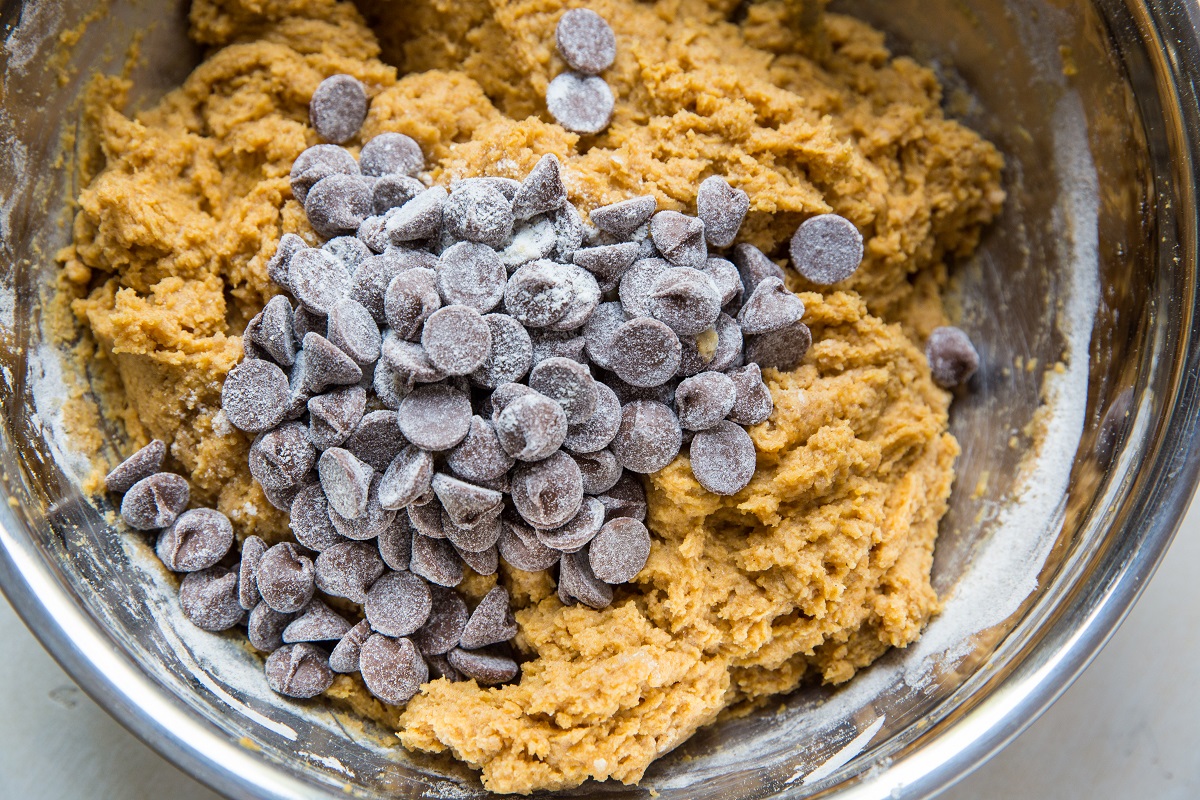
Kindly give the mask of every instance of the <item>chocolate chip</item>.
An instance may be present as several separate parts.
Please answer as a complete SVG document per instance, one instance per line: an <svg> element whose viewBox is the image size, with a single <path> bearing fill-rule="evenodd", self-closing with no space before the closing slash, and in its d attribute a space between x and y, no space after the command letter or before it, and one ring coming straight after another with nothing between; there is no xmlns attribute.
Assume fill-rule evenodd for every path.
<svg viewBox="0 0 1200 800"><path fill-rule="evenodd" d="M251 446L249 456L249 470L273 504L283 503L283 511L288 508L294 495L315 463L317 455L306 429L301 423L289 422L259 436Z"/></svg>
<svg viewBox="0 0 1200 800"><path fill-rule="evenodd" d="M444 385L425 385L417 388L401 402L398 412L398 423L401 431L410 442L424 450L435 451L449 450L463 440L469 431L472 415L470 398L464 393Z"/></svg>
<svg viewBox="0 0 1200 800"><path fill-rule="evenodd" d="M203 570L187 573L180 586L180 601L183 612L189 621L203 630L217 632L231 628L243 619L245 613L238 601L238 575L222 567L211 567Z"/></svg>
<svg viewBox="0 0 1200 800"><path fill-rule="evenodd" d="M427 622L421 629L412 635L411 639L423 655L443 655L457 646L470 617L470 613L464 600L455 591L435 586L431 588L432 598L432 609Z"/></svg>
<svg viewBox="0 0 1200 800"><path fill-rule="evenodd" d="M385 365L393 374L393 378L403 387L403 391L398 391L401 402L410 392L414 383L432 383L445 378L444 374L432 362L421 344L403 340L391 330L384 338L381 351L382 360L378 366Z"/></svg>
<svg viewBox="0 0 1200 800"><path fill-rule="evenodd" d="M670 406L674 405L674 398L675 382L673 381L653 387L637 387L625 382L615 374L608 373L603 376L603 380L614 392L622 405L638 400L653 400Z"/></svg>
<svg viewBox="0 0 1200 800"><path fill-rule="evenodd" d="M733 422L723 421L714 427L697 433L690 445L691 465L693 473L702 486L711 492L722 495L733 495L745 487L753 477L756 465L756 452L753 441L743 428Z"/></svg>
<svg viewBox="0 0 1200 800"><path fill-rule="evenodd" d="M388 235L393 243L400 244L436 237L441 231L443 211L448 195L443 187L435 186L426 190L392 213L385 226Z"/></svg>
<svg viewBox="0 0 1200 800"><path fill-rule="evenodd" d="M498 253L498 257L510 273L520 266L529 262L549 257L554 252L558 238L558 233L553 220L544 216L540 216L530 220L516 223L511 241Z"/></svg>
<svg viewBox="0 0 1200 800"><path fill-rule="evenodd" d="M704 267L707 259L707 252L704 223L698 218L686 216L678 212L669 210L656 213L650 221L650 233L655 246L668 262L676 266L686 266L700 269Z"/></svg>
<svg viewBox="0 0 1200 800"><path fill-rule="evenodd" d="M392 179L376 179L372 191L372 203L376 213L367 217L359 226L356 236L371 252L368 258L384 253L391 244L385 228L391 208L386 206L392 199L396 191L391 185ZM396 201L401 204L411 198L406 195ZM384 210L378 211L380 205L385 205ZM419 190L424 191L423 184Z"/></svg>
<svg viewBox="0 0 1200 800"><path fill-rule="evenodd" d="M316 587L329 595L346 598L356 603L365 603L367 590L384 572L384 563L379 553L379 548L369 542L343 542L330 547L320 554L314 562Z"/></svg>
<svg viewBox="0 0 1200 800"><path fill-rule="evenodd" d="M380 503L383 508L395 510L409 506L421 497L430 489L434 468L433 457L427 452L412 445L403 448L386 469L380 481L378 493Z"/></svg>
<svg viewBox="0 0 1200 800"><path fill-rule="evenodd" d="M444 539L436 539L417 533L413 537L410 569L413 573L422 577L434 584L446 587L455 587L463 581L462 562L450 542Z"/></svg>
<svg viewBox="0 0 1200 800"><path fill-rule="evenodd" d="M405 258L401 255L402 251L392 250L377 256L372 256L364 260L350 282L348 296L365 307L379 325L387 323L385 300L387 290L394 279L412 266L413 260Z"/></svg>
<svg viewBox="0 0 1200 800"><path fill-rule="evenodd" d="M476 243L497 249L503 247L511 235L514 222L512 203L498 188L485 184L475 183L471 184L460 184L453 189L449 196L443 212L443 229L454 241Z"/></svg>
<svg viewBox="0 0 1200 800"><path fill-rule="evenodd" d="M491 589L479 602L462 631L460 646L464 649L475 650L490 645L509 641L517 634L517 626L512 614L508 592L505 588L498 586Z"/></svg>
<svg viewBox="0 0 1200 800"><path fill-rule="evenodd" d="M167 568L176 572L194 572L216 565L228 552L233 543L234 535L232 524L224 514L212 509L200 508L186 511L178 517L174 523L159 536L155 552Z"/></svg>
<svg viewBox="0 0 1200 800"><path fill-rule="evenodd" d="M473 552L464 549L455 544L455 551L467 566L479 575L484 576L493 575L497 572L499 564L499 557L497 548L495 544L479 552ZM496 521L495 531L498 539L499 529L499 520Z"/></svg>
<svg viewBox="0 0 1200 800"><path fill-rule="evenodd" d="M461 558L466 559L465 554L477 554L484 553L495 546L500 534L499 514L503 507L497 505L493 516L486 517L472 527L458 526L443 509L442 530Z"/></svg>
<svg viewBox="0 0 1200 800"><path fill-rule="evenodd" d="M432 487L446 512L455 525L468 528L478 525L487 519L497 516L502 506L503 496L498 492L480 487L441 473L433 475Z"/></svg>
<svg viewBox="0 0 1200 800"><path fill-rule="evenodd" d="M859 267L863 258L863 237L852 222L835 214L822 214L809 219L800 225L790 242L790 253L794 267L804 278L817 285L828 286L849 278Z"/></svg>
<svg viewBox="0 0 1200 800"><path fill-rule="evenodd" d="M583 327L598 305L601 297L600 289L594 277L584 269L573 265L563 264L560 269L567 282L570 298L565 314L547 327L555 331L573 331Z"/></svg>
<svg viewBox="0 0 1200 800"><path fill-rule="evenodd" d="M540 543L547 547L563 552L572 553L582 549L599 531L604 521L605 507L595 497L584 497L580 508L576 515L563 525L550 530L538 530L536 534Z"/></svg>
<svg viewBox="0 0 1200 800"><path fill-rule="evenodd" d="M339 446L347 440L361 420L366 406L367 399L366 391L356 386L334 391L311 398L307 403L310 417L309 430L309 439L319 449L326 449Z"/></svg>
<svg viewBox="0 0 1200 800"><path fill-rule="evenodd" d="M250 337L256 345L266 352L271 359L281 366L292 366L298 346L295 336L294 312L290 303L285 296L277 295L268 302L258 317L259 322ZM252 333L248 327L247 332Z"/></svg>
<svg viewBox="0 0 1200 800"><path fill-rule="evenodd" d="M590 543L588 549L588 560L595 576L608 584L619 584L632 581L645 566L651 547L650 535L644 524L636 519L619 517L604 524L599 533Z"/></svg>
<svg viewBox="0 0 1200 800"><path fill-rule="evenodd" d="M352 625L319 599L314 599L301 615L288 624L283 633L283 642L290 644L301 642L315 642L339 640L350 631Z"/></svg>
<svg viewBox="0 0 1200 800"><path fill-rule="evenodd" d="M341 639L331 652L329 659L329 666L334 672L346 674L359 671L359 665L361 649L366 640L373 634L369 624L366 620L362 620L350 629Z"/></svg>
<svg viewBox="0 0 1200 800"><path fill-rule="evenodd" d="M552 358L565 358L582 364L587 362L584 353L586 342L582 336L576 335L578 331L567 331L539 330L536 334L530 336L533 349L533 364Z"/></svg>
<svg viewBox="0 0 1200 800"><path fill-rule="evenodd" d="M520 461L539 461L551 455L562 445L568 430L567 418L561 406L554 401L534 391L516 398L507 404L494 419L496 432L502 446L509 455Z"/></svg>
<svg viewBox="0 0 1200 800"><path fill-rule="evenodd" d="M773 368L785 371L793 369L802 362L812 342L811 332L803 322L796 322L786 327L750 338L745 348L745 361L758 363L762 368Z"/></svg>
<svg viewBox="0 0 1200 800"><path fill-rule="evenodd" d="M167 527L172 524L187 506L190 496L189 485L183 477L169 473L159 472L137 481L127 492L122 500L120 511L122 519L131 527L138 530L150 530Z"/></svg>
<svg viewBox="0 0 1200 800"><path fill-rule="evenodd" d="M625 472L614 487L596 498L606 507L606 520L624 517L632 518L644 521L647 514L647 502L644 488L640 480L631 474Z"/></svg>
<svg viewBox="0 0 1200 800"><path fill-rule="evenodd" d="M532 344L529 334L519 322L505 314L487 314L482 319L487 324L492 343L491 350L481 366L471 373L471 381L486 388L494 388L502 384L518 380L527 374L532 364Z"/></svg>
<svg viewBox="0 0 1200 800"><path fill-rule="evenodd" d="M551 81L546 91L547 108L558 124L568 131L583 134L596 134L608 127L615 106L615 102L611 89L603 79L595 76L568 72L564 72Z"/></svg>
<svg viewBox="0 0 1200 800"><path fill-rule="evenodd" d="M474 679L478 684L490 686L505 683L514 679L520 670L517 663L509 657L480 651L470 651L457 648L450 651L447 658L451 666L468 678Z"/></svg>
<svg viewBox="0 0 1200 800"><path fill-rule="evenodd" d="M680 383L676 390L675 405L680 424L683 428L694 431L706 430L714 427L733 411L737 395L737 388L731 378L719 372L705 372L686 379Z"/></svg>
<svg viewBox="0 0 1200 800"><path fill-rule="evenodd" d="M627 320L621 302L607 302L600 304L584 326L583 335L587 357L595 364L604 369L611 369L611 356L612 334Z"/></svg>
<svg viewBox="0 0 1200 800"><path fill-rule="evenodd" d="M354 361L361 365L373 364L380 358L382 338L378 326L369 311L353 299L343 298L330 311L327 324L327 337L330 342L341 350Z"/></svg>
<svg viewBox="0 0 1200 800"><path fill-rule="evenodd" d="M535 572L548 569L559 561L560 552L546 547L539 542L531 528L527 539L515 534L516 524L503 520L501 536L498 542L499 555L512 567L527 572Z"/></svg>
<svg viewBox="0 0 1200 800"><path fill-rule="evenodd" d="M667 405L649 400L637 400L622 407L622 420L618 432L611 445L610 449L626 469L636 473L649 474L665 468L678 454L682 440L682 433L676 414Z"/></svg>
<svg viewBox="0 0 1200 800"><path fill-rule="evenodd" d="M387 132L375 136L362 146L359 158L360 167L365 175L376 176L415 176L423 169L425 162L421 148L411 137L399 133Z"/></svg>
<svg viewBox="0 0 1200 800"><path fill-rule="evenodd" d="M320 83L312 96L309 104L310 122L320 137L328 141L340 144L354 137L358 132L366 116L368 102L365 89L362 83L352 76L345 74L336 74L325 79Z"/></svg>
<svg viewBox="0 0 1200 800"><path fill-rule="evenodd" d="M387 241L386 225L387 221L386 215L389 210L402 207L426 189L425 185L414 178L401 175L390 175L377 179L372 190L372 206L375 214L384 216L373 218L379 220L367 240L368 245L380 243L376 237L383 237L381 244L386 245ZM382 246L377 249L373 246L376 252L383 252ZM362 225L358 235L363 238Z"/></svg>
<svg viewBox="0 0 1200 800"><path fill-rule="evenodd" d="M264 602L274 610L284 613L294 613L306 607L311 600L315 590L313 562L289 542L283 542L269 548L260 562L257 577L258 587Z"/></svg>
<svg viewBox="0 0 1200 800"><path fill-rule="evenodd" d="M358 519L367 513L369 489L373 475L373 469L345 449L334 447L323 452L318 460L317 468L321 484L329 504L329 508L347 519Z"/></svg>
<svg viewBox="0 0 1200 800"><path fill-rule="evenodd" d="M384 297L384 311L387 322L398 337L412 341L420 338L422 327L430 315L441 307L441 298L438 292L435 271L415 267L399 274L391 282Z"/></svg>
<svg viewBox="0 0 1200 800"><path fill-rule="evenodd" d="M362 177L337 173L322 179L309 189L304 205L305 212L311 226L318 234L326 238L355 233L360 225L373 211L372 189ZM289 280L293 280L291 270L289 270Z"/></svg>
<svg viewBox="0 0 1200 800"><path fill-rule="evenodd" d="M534 366L529 377L529 387L558 403L566 415L568 425L581 423L591 418L596 409L597 397L597 386L587 367L569 358L554 357L541 361Z"/></svg>
<svg viewBox="0 0 1200 800"><path fill-rule="evenodd" d="M677 374L681 376L690 376L705 371L721 371L740 365L742 356L743 338L741 330L737 323L727 314L722 313L718 318L715 328L692 337L681 337L682 350L680 367Z"/></svg>
<svg viewBox="0 0 1200 800"><path fill-rule="evenodd" d="M757 248L750 244L740 243L733 248L732 259L741 277L745 292L748 295L752 293L760 282L769 277L773 277L784 280L784 270Z"/></svg>
<svg viewBox="0 0 1200 800"><path fill-rule="evenodd" d="M720 295L707 275L696 269L683 267L662 271L655 280L644 303L650 316L664 323L679 335L695 335L713 327L721 311Z"/></svg>
<svg viewBox="0 0 1200 800"><path fill-rule="evenodd" d="M389 636L407 636L419 629L428 619L432 605L430 589L424 580L410 572L389 572L376 580L367 593L364 608L365 615L374 630Z"/></svg>
<svg viewBox="0 0 1200 800"><path fill-rule="evenodd" d="M311 393L320 393L330 386L340 386L356 384L363 380L362 368L341 350L320 334L310 332L305 335L303 342L306 371L305 379L306 387Z"/></svg>
<svg viewBox="0 0 1200 800"><path fill-rule="evenodd" d="M309 550L321 552L345 540L335 529L329 517L327 501L320 483L316 483L300 490L295 496L290 507L290 528L297 541Z"/></svg>
<svg viewBox="0 0 1200 800"><path fill-rule="evenodd" d="M709 278L718 293L722 308L727 307L736 301L742 296L744 289L740 275L736 267L727 259L710 257L706 260L705 265L701 271Z"/></svg>
<svg viewBox="0 0 1200 800"><path fill-rule="evenodd" d="M355 518L347 518L337 512L334 508L330 507L329 512L330 520L340 535L356 541L363 541L375 538L391 524L396 515L396 511L382 508L379 498L380 475L372 478L368 491L367 507L365 513Z"/></svg>
<svg viewBox="0 0 1200 800"><path fill-rule="evenodd" d="M485 409L480 409L485 412L490 409L493 423L495 423L499 416L508 405L518 398L530 395L538 395L535 391L527 386L519 383L509 382L500 385L494 389L492 393L484 402Z"/></svg>
<svg viewBox="0 0 1200 800"><path fill-rule="evenodd" d="M260 602L250 613L247 622L248 639L253 646L262 652L269 653L273 652L284 645L283 638L283 632L296 615L292 613L284 613L276 611L264 602Z"/></svg>
<svg viewBox="0 0 1200 800"><path fill-rule="evenodd" d="M359 164L347 150L334 144L321 144L306 149L294 160L290 175L290 183L293 195L299 203L305 204L309 189L319 181L331 175L338 174L357 176L361 174ZM276 281L282 285L290 289L285 282Z"/></svg>
<svg viewBox="0 0 1200 800"><path fill-rule="evenodd" d="M266 672L268 683L272 690L282 695L298 699L308 699L318 696L332 685L333 674L329 667L326 651L309 642L281 646L266 659Z"/></svg>
<svg viewBox="0 0 1200 800"><path fill-rule="evenodd" d="M251 535L242 542L240 560L237 571L238 577L238 591L239 603L244 610L251 611L260 603L261 597L257 587L257 574L258 566L267 549L267 545L260 537Z"/></svg>
<svg viewBox="0 0 1200 800"><path fill-rule="evenodd" d="M572 281L559 264L546 260L539 260L521 266L509 279L505 288L504 301L506 312L527 327L547 327L565 317L573 300Z"/></svg>
<svg viewBox="0 0 1200 800"><path fill-rule="evenodd" d="M316 313L302 305L298 305L293 311L293 327L294 335L299 347L305 335L310 332L317 333L324 336L326 332L326 317Z"/></svg>
<svg viewBox="0 0 1200 800"><path fill-rule="evenodd" d="M226 376L221 392L222 408L229 422L238 429L248 433L257 433L271 429L283 420L289 392L288 377L278 365L265 360L248 360L236 365Z"/></svg>
<svg viewBox="0 0 1200 800"><path fill-rule="evenodd" d="M725 178L718 176L711 176L700 184L697 195L697 205L698 217L703 221L708 244L714 247L723 248L732 244L738 233L749 207L749 198L743 190L732 188Z"/></svg>
<svg viewBox="0 0 1200 800"><path fill-rule="evenodd" d="M657 202L654 196L648 195L621 201L594 209L590 213L591 222L605 232L618 236L627 237L650 220L657 208Z"/></svg>
<svg viewBox="0 0 1200 800"><path fill-rule="evenodd" d="M977 370L979 366L979 355L966 333L957 327L943 326L933 330L927 341L925 351L934 382L945 388L952 388L965 384Z"/></svg>
<svg viewBox="0 0 1200 800"><path fill-rule="evenodd" d="M107 492L122 493L128 491L135 483L156 473L161 467L166 451L166 444L161 440L155 439L123 461L107 474L105 481Z"/></svg>
<svg viewBox="0 0 1200 800"><path fill-rule="evenodd" d="M407 513L399 513L392 522L379 536L377 542L379 552L384 562L390 569L400 571L410 569L413 530Z"/></svg>
<svg viewBox="0 0 1200 800"><path fill-rule="evenodd" d="M617 244L605 245L576 250L572 257L576 265L589 271L600 281L611 282L619 280L633 265L641 253L641 246L635 243L626 242Z"/></svg>
<svg viewBox="0 0 1200 800"><path fill-rule="evenodd" d="M616 41L614 33L603 17L588 9L574 9L566 12L560 19L556 28L556 40L558 52L572 69L585 74L598 74L612 65L616 55Z"/></svg>
<svg viewBox="0 0 1200 800"><path fill-rule="evenodd" d="M322 246L322 250L326 251L337 258L344 264L351 275L355 273L365 259L374 255L369 247L362 241L355 236L350 235L332 238Z"/></svg>
<svg viewBox="0 0 1200 800"><path fill-rule="evenodd" d="M472 419L470 430L466 438L447 455L447 465L459 476L468 481L481 481L496 478L507 472L514 464L514 459L505 452L495 431L494 425L476 414Z"/></svg>
<svg viewBox="0 0 1200 800"><path fill-rule="evenodd" d="M387 409L366 413L343 444L344 448L369 465L378 473L382 474L407 443L398 427L397 414Z"/></svg>
<svg viewBox="0 0 1200 800"><path fill-rule="evenodd" d="M568 427L568 431L562 446L573 453L591 453L601 450L609 445L615 436L620 424L621 414L620 402L616 394L608 385L598 381L594 383L596 401L592 415L583 422Z"/></svg>
<svg viewBox="0 0 1200 800"><path fill-rule="evenodd" d="M465 305L448 305L434 312L425 322L421 338L421 342L426 354L435 367L447 375L453 376L470 374L482 366L490 355L492 347L491 328L476 309Z"/></svg>
<svg viewBox="0 0 1200 800"><path fill-rule="evenodd" d="M799 297L787 289L779 278L769 277L762 280L746 300L738 314L737 320L743 333L753 335L776 331L798 322L803 316L805 308Z"/></svg>
<svg viewBox="0 0 1200 800"><path fill-rule="evenodd" d="M386 408L394 411L399 408L401 401L412 390L413 386L409 377L398 372L393 368L386 358L382 358L375 366L372 378L372 387L379 402ZM389 336L394 336L390 331Z"/></svg>
<svg viewBox="0 0 1200 800"><path fill-rule="evenodd" d="M726 373L733 381L735 388L735 403L729 415L730 420L741 425L755 425L765 421L770 415L773 409L773 401L769 389L762 380L760 367L753 363L739 369L730 370Z"/></svg>
<svg viewBox="0 0 1200 800"><path fill-rule="evenodd" d="M578 513L583 500L582 477L578 466L568 454L558 451L541 461L519 464L515 469L512 480L512 499L517 512L530 524L540 529L551 529L563 525Z"/></svg>
<svg viewBox="0 0 1200 800"><path fill-rule="evenodd" d="M486 313L496 307L505 296L506 283L508 278L506 269L493 249L486 245L467 241L453 245L443 252L437 268L437 286L444 303L470 306L480 313Z"/></svg>
<svg viewBox="0 0 1200 800"><path fill-rule="evenodd" d="M619 461L611 451L606 449L587 453L571 453L580 469L585 494L592 495L600 495L612 489L623 474L623 468Z"/></svg>
<svg viewBox="0 0 1200 800"><path fill-rule="evenodd" d="M645 388L659 386L674 376L680 365L682 349L678 335L661 321L643 317L626 321L612 333L609 359L613 370L618 377L634 386Z"/></svg>
<svg viewBox="0 0 1200 800"><path fill-rule="evenodd" d="M377 634L372 636L362 645L359 661L361 675L368 690L376 697L385 703L393 705L401 705L411 700L429 679L429 669L413 642L407 638L393 639Z"/></svg>
<svg viewBox="0 0 1200 800"><path fill-rule="evenodd" d="M452 181L451 190L453 191L463 187L486 186L497 190L511 202L515 197L521 186L521 181L510 178L490 176L480 176Z"/></svg>
<svg viewBox="0 0 1200 800"><path fill-rule="evenodd" d="M624 314L627 318L650 317L650 312L648 304L652 290L659 277L673 267L664 260L656 258L638 260L621 279L619 286L619 294Z"/></svg>
<svg viewBox="0 0 1200 800"><path fill-rule="evenodd" d="M522 182L512 200L512 211L516 220L523 220L559 209L566 205L568 201L567 192L561 178L561 164L554 154L546 154L541 157Z"/></svg>
<svg viewBox="0 0 1200 800"><path fill-rule="evenodd" d="M593 608L602 609L611 604L613 597L612 587L598 579L593 572L587 552L565 553L560 560L559 579L559 590L560 600L564 597L581 602Z"/></svg>

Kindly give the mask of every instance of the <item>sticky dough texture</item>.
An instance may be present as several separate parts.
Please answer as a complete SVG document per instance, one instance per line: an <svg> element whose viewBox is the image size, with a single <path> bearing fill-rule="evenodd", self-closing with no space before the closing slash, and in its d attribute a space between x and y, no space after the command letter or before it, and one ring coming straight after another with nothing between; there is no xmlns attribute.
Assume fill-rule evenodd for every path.
<svg viewBox="0 0 1200 800"><path fill-rule="evenodd" d="M132 450L155 436L170 443L170 463L190 477L196 503L213 504L231 518L240 536L289 539L285 515L271 508L246 469L249 441L219 415L222 376L242 358L240 330L274 293L265 266L285 231L317 242L287 184L291 161L317 138L307 124L309 98L323 76L344 71L364 81L373 100L360 142L386 130L406 133L420 142L436 182L484 173L519 178L547 151L561 157L569 192L583 210L648 192L664 207L694 213L695 191L705 176L723 174L752 200L741 239L780 254L801 218L831 210L852 220L866 236L866 263L850 281L820 295L789 270L788 285L802 293L815 345L793 373L764 372L776 401L773 417L750 430L759 450L758 473L747 488L730 499L708 494L694 481L685 455L648 480L653 547L646 570L603 611L559 605L551 575L502 569L521 627L516 643L526 661L519 684L495 689L434 680L405 709L387 708L368 695L357 676L339 676L327 694L340 704L392 727L410 749L450 753L483 770L483 782L497 793L565 788L591 778L637 781L651 761L727 710L742 711L809 678L840 684L887 650L912 643L939 605L928 578L938 523L946 509L958 447L947 431L948 394L934 386L918 343L945 319L940 298L948 259L970 253L1003 201L997 150L940 111L940 89L931 71L885 51L881 34L849 18L822 14L812 0L754 2L742 24L727 23L733 0L598 0L588 5L612 23L619 57L605 75L618 99L612 126L586 143L549 122L541 97L562 64L554 52L554 25L567 3L462 0L449 15L439 0L362 5L366 18L387 17L374 31L352 5L327 0L198 0L191 12L193 36L212 51L179 89L134 117L121 112L127 84L100 78L86 109L94 160L86 160L73 246L64 251L60 298L98 347L92 370L105 414L123 424ZM497 579L470 576L463 589L479 599Z"/></svg>

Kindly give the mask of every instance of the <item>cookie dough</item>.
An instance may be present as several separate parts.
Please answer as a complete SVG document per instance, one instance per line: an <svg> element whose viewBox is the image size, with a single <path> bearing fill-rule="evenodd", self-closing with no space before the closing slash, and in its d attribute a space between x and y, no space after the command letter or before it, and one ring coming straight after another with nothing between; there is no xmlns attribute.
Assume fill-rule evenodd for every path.
<svg viewBox="0 0 1200 800"><path fill-rule="evenodd" d="M515 643L525 661L520 683L500 688L433 680L405 709L382 706L354 676L339 676L327 694L337 703L389 726L414 750L448 752L480 769L488 789L518 793L575 786L590 778L636 782L650 763L727 710L744 710L807 679L843 683L887 650L914 641L939 604L929 580L934 543L953 480L957 443L946 431L950 395L935 386L918 343L945 320L940 297L950 259L970 253L1003 201L1000 154L976 134L943 116L934 73L885 49L882 35L852 18L824 14L817 0L658 0L597 0L587 4L611 22L619 41L617 61L604 75L618 98L612 124L601 136L579 137L550 122L543 100L546 84L565 67L554 52L554 25L570 3L487 0L344 3L331 0L195 0L192 32L211 52L180 88L136 115L123 109L128 86L118 79L98 79L86 120L104 164L80 196L72 246L62 253L62 292L97 353L90 366L105 415L123 424L131 450L157 437L169 443L168 464L190 477L195 501L227 513L241 536L288 539L286 516L270 507L246 469L249 441L219 413L221 380L242 356L240 331L275 291L264 268L283 232L317 241L287 184L291 161L318 138L308 124L308 101L321 78L348 72L367 85L372 104L358 144L383 131L403 132L420 142L436 182L483 174L520 178L545 152L559 155L572 198L584 209L649 192L665 207L694 213L695 188L708 175L723 175L751 196L743 238L780 257L801 219L833 211L853 221L867 239L864 265L849 281L819 293L789 270L790 287L802 293L815 342L802 366L789 374L766 370L776 412L751 432L758 449L758 472L748 487L729 499L707 493L694 481L685 455L648 480L653 547L647 567L604 611L559 605L550 575L503 570L522 628ZM463 590L480 598L497 579L471 576Z"/></svg>

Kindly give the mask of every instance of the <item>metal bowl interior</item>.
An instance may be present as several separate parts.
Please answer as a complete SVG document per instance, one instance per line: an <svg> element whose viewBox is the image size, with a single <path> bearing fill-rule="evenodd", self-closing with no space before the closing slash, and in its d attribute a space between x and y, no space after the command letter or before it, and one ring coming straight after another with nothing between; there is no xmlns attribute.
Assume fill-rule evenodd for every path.
<svg viewBox="0 0 1200 800"><path fill-rule="evenodd" d="M640 787L588 786L567 795L682 798L920 797L953 782L1018 733L1067 686L1119 624L1169 543L1196 481L1197 390L1195 149L1200 145L1200 110L1192 83L1199 61L1192 4L1108 0L844 0L834 8L863 17L887 32L894 48L936 68L946 87L946 107L1000 146L1006 156L1009 203L975 258L955 269L962 324L982 346L985 367L954 408L952 428L964 447L951 512L941 526L934 581L947 602L919 643L889 655L840 690L806 687L759 714L714 725L653 765ZM3 107L0 116L0 475L0 586L39 638L88 692L148 743L219 791L235 797L467 797L484 794L468 768L386 747L380 734L318 704L280 703L266 688L259 663L233 640L195 631L174 612L167 578L149 557L149 547L112 527L78 487L79 465L61 431L62 353L43 326L41 302L54 283L54 252L68 241L76 174L58 159L81 118L80 94L93 71L120 72L135 40L141 57L130 62L136 103L148 103L181 81L200 55L186 40L186 7L174 1L158 3L149 28L144 4L114 0L65 51L58 36L85 18L90 0L4 1ZM1130 403L1112 458L1097 457L1097 438L1109 407Z"/></svg>

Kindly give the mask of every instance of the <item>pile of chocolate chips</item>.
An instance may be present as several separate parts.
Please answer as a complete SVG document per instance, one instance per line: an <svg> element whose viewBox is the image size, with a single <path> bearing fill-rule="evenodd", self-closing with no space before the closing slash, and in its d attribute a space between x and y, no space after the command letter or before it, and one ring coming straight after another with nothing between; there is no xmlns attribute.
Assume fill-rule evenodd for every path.
<svg viewBox="0 0 1200 800"><path fill-rule="evenodd" d="M605 80L598 75L611 66L616 57L616 42L615 35L608 23L598 14L588 9L577 8L567 11L560 19L556 29L557 50L570 69L554 78L546 89L546 101L549 112L562 127L570 131L583 134L598 134L609 125L615 105L613 93Z"/></svg>

